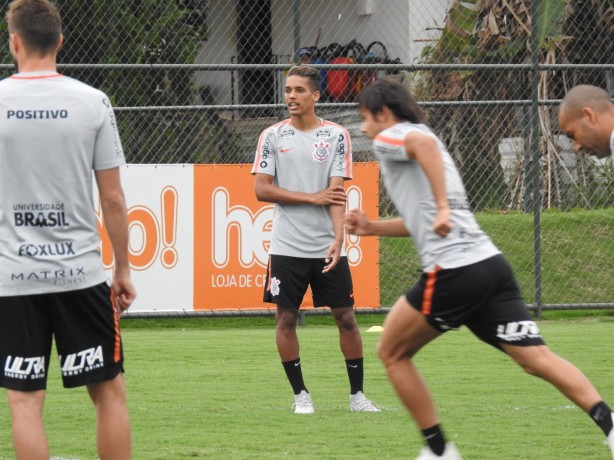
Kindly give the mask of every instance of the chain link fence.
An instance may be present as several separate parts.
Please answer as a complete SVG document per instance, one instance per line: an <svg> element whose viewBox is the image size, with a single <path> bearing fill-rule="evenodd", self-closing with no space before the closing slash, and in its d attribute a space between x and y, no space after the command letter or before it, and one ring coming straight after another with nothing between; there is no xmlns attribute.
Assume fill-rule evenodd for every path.
<svg viewBox="0 0 614 460"><path fill-rule="evenodd" d="M128 162L151 164L174 163L251 163L260 131L287 115L283 101L284 75L292 64L303 60L319 68L323 77L318 115L345 126L353 137L354 161L373 161L369 140L362 136L355 101L362 88L380 77L397 78L408 86L425 109L428 122L448 146L459 167L478 219L513 264L528 302L534 308L614 308L614 289L611 282L614 266L614 168L611 158L603 161L575 153L557 125L557 107L566 90L578 83L598 85L614 96L614 1L608 0L378 0L182 0L56 0L64 19L65 44L59 55L60 71L106 91L115 106ZM386 307L418 277L419 262L406 242L381 240L381 280L382 306ZM382 189L379 214L393 217L396 212ZM13 72L9 50L5 45L1 70L6 77Z"/></svg>

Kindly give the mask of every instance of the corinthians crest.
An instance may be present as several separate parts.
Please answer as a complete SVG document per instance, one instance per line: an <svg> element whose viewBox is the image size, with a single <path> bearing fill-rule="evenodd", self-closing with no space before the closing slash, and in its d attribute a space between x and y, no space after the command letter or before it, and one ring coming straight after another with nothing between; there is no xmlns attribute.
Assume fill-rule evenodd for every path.
<svg viewBox="0 0 614 460"><path fill-rule="evenodd" d="M312 155L313 159L318 162L322 162L326 161L329 157L330 151L330 144L322 140L317 143L314 143L314 147L315 149Z"/></svg>

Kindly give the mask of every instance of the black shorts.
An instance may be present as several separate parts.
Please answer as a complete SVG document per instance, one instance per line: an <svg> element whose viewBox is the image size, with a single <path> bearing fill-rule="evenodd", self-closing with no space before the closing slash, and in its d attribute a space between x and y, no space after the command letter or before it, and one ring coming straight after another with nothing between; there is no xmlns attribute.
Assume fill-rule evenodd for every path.
<svg viewBox="0 0 614 460"><path fill-rule="evenodd" d="M123 371L123 349L119 329L119 317L112 306L110 289L106 282L93 287L66 292L4 297L0 298L0 386L13 390L32 391L45 389L53 337L56 343L64 387L75 387L110 380Z"/></svg>
<svg viewBox="0 0 614 460"><path fill-rule="evenodd" d="M326 273L322 273L323 268L327 265L324 258L320 259L301 258L278 255L270 255L267 270L267 280L264 290L263 301L276 304L282 307L298 309L304 297L308 286L311 286L314 307L326 306L333 308L350 307L354 305L352 280L347 257L341 257L334 269Z"/></svg>
<svg viewBox="0 0 614 460"><path fill-rule="evenodd" d="M420 311L434 328L443 332L465 325L480 339L501 350L501 343L520 346L543 345L544 343L538 327L531 317L522 296L510 266L501 254L471 265L452 269L437 269L433 272L424 273L418 282L407 292L406 297L411 306Z"/></svg>

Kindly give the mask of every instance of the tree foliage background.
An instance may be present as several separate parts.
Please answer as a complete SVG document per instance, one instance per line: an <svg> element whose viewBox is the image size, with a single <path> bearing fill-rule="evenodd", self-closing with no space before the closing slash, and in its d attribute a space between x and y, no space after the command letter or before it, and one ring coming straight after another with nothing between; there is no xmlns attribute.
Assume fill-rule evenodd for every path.
<svg viewBox="0 0 614 460"><path fill-rule="evenodd" d="M522 208L527 199L525 195L526 163L523 157L519 158L513 184L509 188L504 181L499 149L502 139L526 135L530 132L527 107L494 104L489 106L452 107L440 106L429 110L429 119L455 156L476 209ZM499 64L531 63L531 0L455 0L447 14L446 23L438 41L426 49L421 60L426 63ZM614 2L610 0L538 0L537 7L538 60L542 64L606 64L614 62ZM611 190L614 185L614 176L611 165L596 169L594 163L584 155L577 157L577 176L569 184L570 175L560 155L556 107L543 105L540 109L541 143L541 194L544 207L600 207L613 205ZM434 71L415 76L415 90L418 100L496 101L529 100L531 96L531 72L505 69L462 71ZM608 89L614 97L614 72L596 69L540 71L539 98L555 100L562 98L567 90L578 83L591 84Z"/></svg>
<svg viewBox="0 0 614 460"><path fill-rule="evenodd" d="M104 91L116 107L131 108L117 112L117 118L128 162L138 162L146 153L151 161L151 152L158 152L155 162L211 162L223 154L224 140L219 128L207 113L186 110L199 101L199 89L194 85L194 70L120 67L135 64L194 64L202 42L207 36L207 2L203 0L55 0L62 16L64 43L58 55L58 62L62 73L80 80ZM62 68L62 64L114 64L113 68L88 67ZM7 44L2 49L0 57L4 63L12 62ZM187 106L185 110L146 109L153 106ZM206 142L182 142L189 132L192 137L204 137ZM6 25L3 21L1 28L6 37Z"/></svg>
<svg viewBox="0 0 614 460"><path fill-rule="evenodd" d="M195 86L195 71L191 69L152 68L148 65L194 63L207 33L208 8L216 3L209 0L56 0L63 17L65 44L59 54L60 70L105 91L119 109L117 115L128 161L136 163L232 163L250 161L259 132L271 122L264 119L264 125L221 120L218 110L193 109L195 104L211 104L210 94ZM439 105L428 110L430 122L453 153L476 209L523 209L528 198L524 157L519 159L513 182L508 184L501 165L499 149L502 139L526 136L529 126L527 107L498 104L462 106ZM530 64L531 0L450 0L444 27L422 56L423 63L508 64ZM614 0L537 0L538 51L540 63L611 63L614 55ZM612 206L613 173L603 168L597 170L586 157L579 157L571 184L569 171L561 158L555 107L540 107L542 162L542 194L544 206L562 208ZM412 88L419 101L494 101L527 100L531 98L531 72L526 70L503 68L494 70L412 72ZM614 72L579 67L572 70L540 72L540 99L560 99L568 88L580 81L614 89ZM1 62L12 62L5 41L0 53ZM425 12L432 6L426 1L417 12ZM113 68L101 68L99 64L110 64ZM3 21L0 30L7 32Z"/></svg>

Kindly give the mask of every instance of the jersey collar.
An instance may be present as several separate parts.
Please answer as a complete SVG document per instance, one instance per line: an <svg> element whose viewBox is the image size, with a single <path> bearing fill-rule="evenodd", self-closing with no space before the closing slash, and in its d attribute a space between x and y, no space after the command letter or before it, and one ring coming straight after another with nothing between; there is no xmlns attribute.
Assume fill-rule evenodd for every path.
<svg viewBox="0 0 614 460"><path fill-rule="evenodd" d="M47 78L51 78L58 77L62 76L62 75L52 70L42 70L40 71L24 72L15 74L10 76L9 78L21 80L27 80Z"/></svg>

